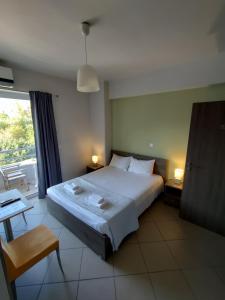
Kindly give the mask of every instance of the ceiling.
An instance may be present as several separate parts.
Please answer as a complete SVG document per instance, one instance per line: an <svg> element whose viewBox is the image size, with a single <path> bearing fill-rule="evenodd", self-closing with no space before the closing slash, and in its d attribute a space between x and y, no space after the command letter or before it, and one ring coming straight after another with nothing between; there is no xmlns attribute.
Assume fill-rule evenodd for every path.
<svg viewBox="0 0 225 300"><path fill-rule="evenodd" d="M217 55L225 51L225 0L102 0L5 0L0 0L0 59L5 63L70 79L75 79L77 70L84 61L83 49L84 45L80 29L80 22L90 20L93 25L90 35L87 40L88 50L88 62L94 66L102 79L111 80L128 78L142 75L171 66L182 64Z"/></svg>

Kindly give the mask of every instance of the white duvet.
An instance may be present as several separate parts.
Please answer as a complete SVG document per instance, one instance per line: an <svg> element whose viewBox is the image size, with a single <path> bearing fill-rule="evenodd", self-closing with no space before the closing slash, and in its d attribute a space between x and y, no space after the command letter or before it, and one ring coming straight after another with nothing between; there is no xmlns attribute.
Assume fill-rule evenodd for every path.
<svg viewBox="0 0 225 300"><path fill-rule="evenodd" d="M93 228L101 233L108 235L111 241L114 250L118 249L119 245L126 235L138 229L138 216L148 207L149 207L162 190L163 186L163 181L160 175L151 175L153 176L132 173L113 167L105 167L99 170L77 178L67 181L69 183L74 182L83 187L86 192L93 192L102 196L109 204L107 208L103 210L85 204L85 192L77 196L67 192L63 187L64 183L52 187L47 190L48 196L75 216Z"/></svg>

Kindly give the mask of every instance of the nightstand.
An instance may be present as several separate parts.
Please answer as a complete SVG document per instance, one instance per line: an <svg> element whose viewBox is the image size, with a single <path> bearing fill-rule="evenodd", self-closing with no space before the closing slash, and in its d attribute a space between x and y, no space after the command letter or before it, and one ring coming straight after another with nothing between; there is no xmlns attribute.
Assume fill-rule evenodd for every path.
<svg viewBox="0 0 225 300"><path fill-rule="evenodd" d="M103 168L103 166L99 164L89 164L87 167L87 173L89 173L97 170L101 168Z"/></svg>
<svg viewBox="0 0 225 300"><path fill-rule="evenodd" d="M183 188L183 183L177 183L176 180L172 179L169 179L165 184L165 190L164 188L165 197L164 202L170 205L177 207L179 207Z"/></svg>

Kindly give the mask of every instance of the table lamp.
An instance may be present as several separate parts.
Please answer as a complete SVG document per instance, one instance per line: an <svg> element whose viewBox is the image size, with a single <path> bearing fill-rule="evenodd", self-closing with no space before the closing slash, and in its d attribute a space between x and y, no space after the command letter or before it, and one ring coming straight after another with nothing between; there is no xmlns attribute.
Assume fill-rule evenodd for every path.
<svg viewBox="0 0 225 300"><path fill-rule="evenodd" d="M96 155L92 155L92 161L95 166L98 162L98 156Z"/></svg>
<svg viewBox="0 0 225 300"><path fill-rule="evenodd" d="M184 174L184 170L179 168L176 168L174 171L174 177L177 184L183 183L182 182Z"/></svg>

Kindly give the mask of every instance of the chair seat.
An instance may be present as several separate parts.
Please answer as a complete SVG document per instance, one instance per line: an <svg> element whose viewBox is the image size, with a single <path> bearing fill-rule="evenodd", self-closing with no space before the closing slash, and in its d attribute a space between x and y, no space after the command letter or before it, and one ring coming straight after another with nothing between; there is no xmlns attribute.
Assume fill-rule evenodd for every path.
<svg viewBox="0 0 225 300"><path fill-rule="evenodd" d="M4 245L5 250L10 258L12 263L17 270L21 269L20 272L28 268L36 263L53 251L59 246L59 240L45 225L41 225L10 242Z"/></svg>

